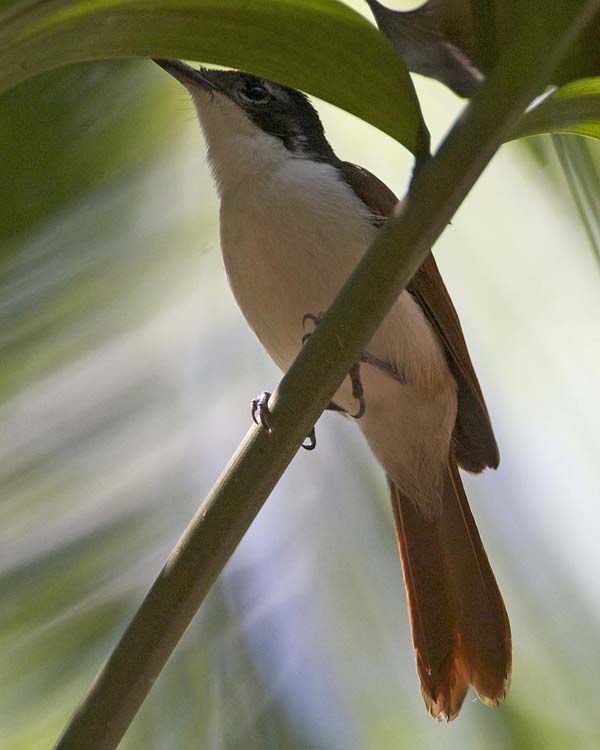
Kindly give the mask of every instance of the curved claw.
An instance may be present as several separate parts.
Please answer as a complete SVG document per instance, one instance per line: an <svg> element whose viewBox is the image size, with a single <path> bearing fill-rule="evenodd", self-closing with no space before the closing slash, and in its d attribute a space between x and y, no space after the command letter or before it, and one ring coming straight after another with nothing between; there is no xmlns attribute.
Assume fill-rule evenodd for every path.
<svg viewBox="0 0 600 750"><path fill-rule="evenodd" d="M351 415L354 419L360 419L364 414L366 410L366 405L362 383L360 376L360 362L356 362L351 369L349 374L352 386L352 395L359 403L359 408L357 412Z"/></svg>
<svg viewBox="0 0 600 750"><path fill-rule="evenodd" d="M360 419L365 414L366 408L366 402L363 395L358 397L359 405L359 410L355 413L349 415L354 419Z"/></svg>
<svg viewBox="0 0 600 750"><path fill-rule="evenodd" d="M254 423L261 426L269 435L273 431L269 421L270 413L268 403L271 393L265 390L256 398L251 401L251 412ZM307 436L307 442L301 445L306 450L315 450L317 442L316 439L315 429L314 427Z"/></svg>
<svg viewBox="0 0 600 750"><path fill-rule="evenodd" d="M307 321L309 320L314 323L315 327L318 325L323 317L323 313L316 314L308 313L303 316L302 323L303 329L305 326Z"/></svg>
<svg viewBox="0 0 600 750"><path fill-rule="evenodd" d="M323 313L316 314L308 313L303 316L302 323L303 329L305 326L307 321L309 320L314 323L315 329L319 324L323 317ZM311 336L313 332L308 332L302 336L301 344L304 346L306 342Z"/></svg>
<svg viewBox="0 0 600 750"><path fill-rule="evenodd" d="M269 418L270 412L268 406L268 401L271 395L270 392L265 391L260 394L260 396L252 400L251 405L251 412L254 423L263 427L269 435L272 431L272 428L269 423Z"/></svg>
<svg viewBox="0 0 600 750"><path fill-rule="evenodd" d="M302 446L303 449L310 451L315 449L317 444L316 437L315 429L314 426L308 435L307 435L306 439L309 443L303 443Z"/></svg>

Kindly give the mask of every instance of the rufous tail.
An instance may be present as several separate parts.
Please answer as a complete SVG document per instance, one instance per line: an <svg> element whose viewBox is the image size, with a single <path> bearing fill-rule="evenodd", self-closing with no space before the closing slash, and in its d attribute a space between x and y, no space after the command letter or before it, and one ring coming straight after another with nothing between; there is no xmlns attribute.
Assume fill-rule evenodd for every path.
<svg viewBox="0 0 600 750"><path fill-rule="evenodd" d="M451 457L445 480L441 511L435 519L426 519L411 500L402 494L390 479L391 497L404 576L417 669L426 706L434 717L450 721L457 716L470 684L475 689L481 701L490 706L498 705L505 696L509 686L511 671L511 635L507 613L469 506L455 460Z"/></svg>

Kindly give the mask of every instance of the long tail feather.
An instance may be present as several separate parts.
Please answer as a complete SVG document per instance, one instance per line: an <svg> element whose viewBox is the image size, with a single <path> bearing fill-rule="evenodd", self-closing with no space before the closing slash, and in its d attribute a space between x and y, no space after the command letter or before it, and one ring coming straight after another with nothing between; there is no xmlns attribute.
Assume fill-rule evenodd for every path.
<svg viewBox="0 0 600 750"><path fill-rule="evenodd" d="M416 505L390 481L391 495L406 589L413 640L421 689L427 708L434 717L452 720L458 714L470 683L486 705L496 705L504 698L510 681L511 663L511 643L510 626L504 604L467 501L455 461L451 459L446 476L441 512L436 519L426 519L419 511Z"/></svg>

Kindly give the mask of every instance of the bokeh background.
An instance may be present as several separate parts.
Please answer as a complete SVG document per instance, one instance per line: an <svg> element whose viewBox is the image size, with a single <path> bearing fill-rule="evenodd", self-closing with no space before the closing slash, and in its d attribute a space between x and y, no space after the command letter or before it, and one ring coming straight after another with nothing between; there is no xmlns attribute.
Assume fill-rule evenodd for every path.
<svg viewBox="0 0 600 750"><path fill-rule="evenodd" d="M500 470L464 480L511 615L515 648L513 687L503 708L494 712L469 699L458 721L448 726L435 724L423 709L414 668L401 573L384 479L354 426L328 414L318 422L319 450L298 455L240 547L153 690L122 745L127 750L272 748L277 750L587 748L599 747L597 680L600 663L600 471L598 459L600 416L600 268L591 238L597 231L599 145L567 137L534 139L504 146L436 247L436 255L459 312L491 411L503 457ZM250 399L280 378L237 311L226 284L218 246L218 208L192 106L183 90L148 61L90 63L53 72L19 86L0 100L0 749L30 750L50 747L139 604L166 556L248 428ZM324 104L319 107L337 154L367 166L402 195L412 166L403 148L365 124ZM417 87L435 140L441 137L464 104L440 85L420 79ZM587 231L572 195L588 183Z"/></svg>

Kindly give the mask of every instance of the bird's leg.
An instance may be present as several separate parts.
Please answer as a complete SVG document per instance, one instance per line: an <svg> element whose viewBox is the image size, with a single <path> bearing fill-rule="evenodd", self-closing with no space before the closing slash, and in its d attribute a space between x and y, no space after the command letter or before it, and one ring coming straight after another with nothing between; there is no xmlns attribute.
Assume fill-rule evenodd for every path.
<svg viewBox="0 0 600 750"><path fill-rule="evenodd" d="M365 363L377 368L398 382L404 384L406 381L403 375L395 370L391 365L366 351L362 351L358 361L354 364L349 373L352 385L352 391L353 397L359 402L359 408L356 413L350 415L355 419L359 419L364 415L366 408L363 385L360 376L360 364ZM310 313L304 316L303 321L303 327L308 319L317 326L323 317L323 312L317 315ZM327 408L336 411L345 411L332 402ZM313 333L309 332L302 337L303 345Z"/></svg>
<svg viewBox="0 0 600 750"><path fill-rule="evenodd" d="M251 412L254 423L263 427L269 435L273 432L269 421L270 413L268 405L268 401L271 395L269 391L264 391L256 398L251 401ZM307 450L314 450L316 447L316 438L314 426L306 438L307 442L302 444L302 447Z"/></svg>
<svg viewBox="0 0 600 750"><path fill-rule="evenodd" d="M358 412L349 415L355 419L359 419L364 415L366 408L366 404L364 396L364 391L360 377L360 362L364 361L362 353L360 360L355 363L350 370L349 375L352 385L352 394L359 404ZM303 328L308 320L314 323L315 327L319 324L323 317L323 313L316 315L308 312L303 318ZM327 407L328 410L339 411L345 411L332 402ZM303 335L302 342L304 344L312 334L312 331Z"/></svg>
<svg viewBox="0 0 600 750"><path fill-rule="evenodd" d="M364 391L360 375L360 360L355 362L350 371L349 374L352 386L352 396L358 401L359 407L357 412L350 415L353 418L358 420L363 416L366 410L366 404L364 396Z"/></svg>
<svg viewBox="0 0 600 750"><path fill-rule="evenodd" d="M378 358L366 351L362 351L359 361L377 368L401 384L406 384L406 380L403 374L397 371L388 363Z"/></svg>
<svg viewBox="0 0 600 750"><path fill-rule="evenodd" d="M401 383L405 382L403 376L395 371L390 365L365 351L362 352L358 361L354 363L349 373L352 386L352 395L358 402L359 407L356 413L349 415L356 419L360 419L366 411L366 404L363 387L360 375L360 363L366 363L378 368ZM268 403L271 393L266 391L252 401L252 416L254 423L263 427L269 434L273 431L269 421L270 414ZM314 450L317 444L314 426L301 446L307 450ZM309 319L316 327L323 318L323 313L318 314L308 313L303 318L303 327ZM343 409L332 401L325 409L346 413ZM313 333L309 332L302 336L303 345Z"/></svg>

